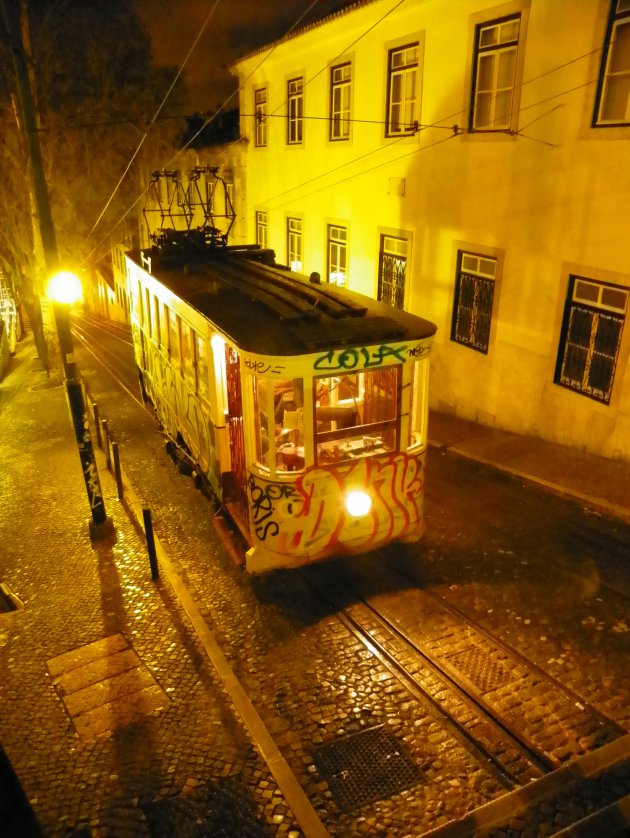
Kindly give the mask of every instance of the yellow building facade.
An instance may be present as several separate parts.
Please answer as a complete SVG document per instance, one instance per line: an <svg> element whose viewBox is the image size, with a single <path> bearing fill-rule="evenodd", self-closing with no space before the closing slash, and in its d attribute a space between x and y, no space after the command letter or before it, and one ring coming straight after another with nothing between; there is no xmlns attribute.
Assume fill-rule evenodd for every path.
<svg viewBox="0 0 630 838"><path fill-rule="evenodd" d="M609 457L630 460L630 223L630 2L624 0L521 0L495 5L472 0L365 0L243 58L231 69L239 78L241 133L247 142L238 190L245 213L239 236L274 248L279 261L405 308L439 324L432 365L431 407L492 426L539 436Z"/></svg>

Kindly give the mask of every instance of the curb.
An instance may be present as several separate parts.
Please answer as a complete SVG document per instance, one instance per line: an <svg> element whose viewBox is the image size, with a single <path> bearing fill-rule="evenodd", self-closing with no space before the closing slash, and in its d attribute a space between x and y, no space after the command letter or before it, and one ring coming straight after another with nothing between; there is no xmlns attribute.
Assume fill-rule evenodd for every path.
<svg viewBox="0 0 630 838"><path fill-rule="evenodd" d="M530 483L558 496L580 503L604 515L621 521L626 524L630 524L630 510L617 504L608 501L553 482L473 453L459 447L429 439L427 443L429 447L448 452L465 459L482 464L500 472Z"/></svg>

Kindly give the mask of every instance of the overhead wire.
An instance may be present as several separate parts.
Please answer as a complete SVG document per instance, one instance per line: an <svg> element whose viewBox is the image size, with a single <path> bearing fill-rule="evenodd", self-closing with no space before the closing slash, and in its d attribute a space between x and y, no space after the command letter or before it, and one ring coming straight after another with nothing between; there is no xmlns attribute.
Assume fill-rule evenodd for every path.
<svg viewBox="0 0 630 838"><path fill-rule="evenodd" d="M88 234L92 235L108 208L123 181L146 139L150 130L182 73L191 55L215 12L220 0L215 0L214 4L196 36L184 60L178 70L148 126L119 180L105 205Z"/></svg>
<svg viewBox="0 0 630 838"><path fill-rule="evenodd" d="M293 31L318 3L320 0L313 0L308 7L289 28L285 34L261 60L251 72L245 81L247 81L273 53L282 41ZM175 155L166 163L164 168L168 168L186 148L188 148L205 128L224 110L225 106L239 91L239 87L237 87L228 98L214 114L201 127ZM125 219L129 214L146 195L148 189L145 189L128 208L125 212L108 232L92 249L86 256L84 261L88 261L95 251L110 237L113 232ZM177 76L179 76L189 57L201 36L203 30L207 24L207 20L196 38ZM138 152L140 147L139 146L125 172L126 173ZM216 0L210 15L213 13L219 0ZM143 143L147 133L151 126L150 125L142 140L140 145ZM107 207L105 207L98 220L102 217ZM95 230L96 223L90 232L90 235ZM122 178L117 187L121 186ZM170 94L173 84L168 92ZM111 197L107 205L111 202ZM156 120L154 119L151 124Z"/></svg>
<svg viewBox="0 0 630 838"><path fill-rule="evenodd" d="M305 186L319 179L342 169L381 150L388 148L406 138L410 135L405 135L384 146L380 146L354 159L303 182L271 197L261 203L267 203ZM469 133L467 129L454 125L443 125L444 122L468 113L468 109L461 109L430 124L423 124L418 126L419 130L426 130L430 128L438 128L453 131L453 135L446 138L448 140L461 133ZM549 75L558 72L567 67L602 50L601 46L556 66L520 83L515 89L523 87ZM439 144L444 141L438 141L427 146L422 146L409 153L389 160L363 171L309 193L305 197L327 188L337 185L360 175L394 162L422 150ZM328 61L308 82L313 80L329 67L353 45L378 24L385 17L401 5L406 0L401 0L374 24L366 30L335 58ZM590 81L519 108L518 114L523 112L560 96L566 95L594 83L594 81ZM298 20L261 60L248 75L244 81L248 81L273 52L299 23L317 1L316 0ZM521 129L510 133L533 141L552 146L555 144L522 133L527 127L557 109L561 105L558 105L529 123ZM166 166L168 167L213 119L209 119L187 144L174 155ZM117 223L112 230L120 223L146 194L146 189ZM385 124L385 120L366 120L358 118L352 121L377 124ZM310 117L304 116L303 118L322 120L327 120L329 117ZM285 103L281 103L269 116L276 116L276 112ZM228 98L227 102L238 92L238 88ZM219 156L219 158L225 154L224 150ZM278 115L282 118L286 118L285 115Z"/></svg>

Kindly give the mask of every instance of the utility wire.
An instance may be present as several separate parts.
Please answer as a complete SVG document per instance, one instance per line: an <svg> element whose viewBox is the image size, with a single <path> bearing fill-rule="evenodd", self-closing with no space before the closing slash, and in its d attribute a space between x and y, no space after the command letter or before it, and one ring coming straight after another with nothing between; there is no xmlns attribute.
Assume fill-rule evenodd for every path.
<svg viewBox="0 0 630 838"><path fill-rule="evenodd" d="M323 173L302 183L271 197L266 201L272 201L311 183L327 175L351 165L364 158L384 148L383 146L379 146L371 151L359 157L345 163L333 169ZM549 69L517 85L515 89L522 88L531 83L561 70L598 52L601 52L602 46L588 52ZM418 126L423 130L430 128L439 128L454 131L453 136L462 133L469 133L467 130L456 125L447 125L441 124L448 120L462 116L464 116L468 113L468 109L462 109L427 125ZM558 93L530 104L519 109L518 114L558 97L563 96L587 86L596 82L589 81L583 84ZM525 128L552 112L561 105L560 104L533 120L521 129L512 133L521 137L528 139L548 145L553 146L554 144L521 133ZM248 81L252 76L271 55L276 48L282 43L283 39L280 39L274 46L247 76L245 81ZM145 191L131 206L110 232L111 233L127 216L147 192ZM322 188L329 188L364 173L362 172L345 179L341 180ZM356 119L352 121L380 124L385 124L385 121ZM187 145L191 143L212 120L210 118L194 136ZM402 156L378 165L372 168L378 168L385 165L389 162L392 163L409 155L402 155ZM428 146L423 146L408 154L413 154L425 148L429 148L438 144L443 141L438 141ZM319 75L337 59L335 58L326 64L316 75ZM186 147L183 147L169 162L168 167ZM304 14L286 34L285 37L296 27L304 16ZM393 145L403 139L407 139L408 135L399 138L394 142L385 147ZM388 14L395 10L405 0L399 0L401 1L386 14ZM370 30L366 30L361 36L353 41L354 44ZM280 106L267 116L275 116ZM227 101L232 98L238 91L238 87L231 95ZM307 117L311 119L326 119L326 117ZM316 190L310 193L302 197L307 197L312 194L322 190ZM313 2L305 14L316 4ZM219 156L219 158L225 154L224 150ZM345 50L338 55L344 55ZM220 112L221 111L217 111L213 118ZM374 169L367 169L366 173ZM453 139L450 135L447 140ZM375 24L369 28L374 28ZM311 80L315 79L314 75ZM383 19L382 17L377 23ZM281 203L279 206L285 205ZM102 240L97 247L102 243Z"/></svg>
<svg viewBox="0 0 630 838"><path fill-rule="evenodd" d="M313 0L308 7L289 28L285 34L261 60L247 77L246 82L273 53L282 41L299 25L306 15L318 4L319 0ZM170 167L177 158L199 135L219 114L224 109L226 104L238 93L239 88L237 87L228 98L212 116L210 119L206 120L202 126L176 154L165 164L164 168ZM118 226L123 221L146 194L148 190L147 187L108 232L94 247L86 257L85 260L86 262L92 255L111 235ZM200 32L186 58L184 64L188 59L202 32ZM211 15L219 0L216 0L215 5L209 14ZM147 133L145 133L140 145L143 143ZM90 235L96 226L96 223L90 232ZM139 146L134 155L134 158L139 150ZM202 29L206 27L209 17ZM105 209L99 218L103 216ZM182 65L182 70L184 65Z"/></svg>
<svg viewBox="0 0 630 838"><path fill-rule="evenodd" d="M139 152L147 137L150 130L157 118L185 67L190 57L201 37L221 0L216 0L215 1L207 17L199 31L183 62L179 68L173 80L156 111L129 162L103 209L92 227L88 235L92 234L105 213Z"/></svg>

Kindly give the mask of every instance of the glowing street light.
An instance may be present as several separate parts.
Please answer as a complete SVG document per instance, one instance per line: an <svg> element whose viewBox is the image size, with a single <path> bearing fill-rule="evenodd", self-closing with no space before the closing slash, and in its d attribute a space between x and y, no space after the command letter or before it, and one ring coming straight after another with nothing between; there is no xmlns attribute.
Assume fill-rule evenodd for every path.
<svg viewBox="0 0 630 838"><path fill-rule="evenodd" d="M79 451L85 484L92 515L90 530L92 538L102 537L113 532L113 522L106 514L87 417L83 387L74 357L74 345L70 325L70 306L82 298L82 287L80 279L73 273L66 271L61 271L52 276L47 285L47 294L52 301L62 358L68 403Z"/></svg>
<svg viewBox="0 0 630 838"><path fill-rule="evenodd" d="M77 275L69 271L60 271L51 277L47 286L47 295L53 302L71 305L80 301L83 297L83 290L81 281Z"/></svg>

